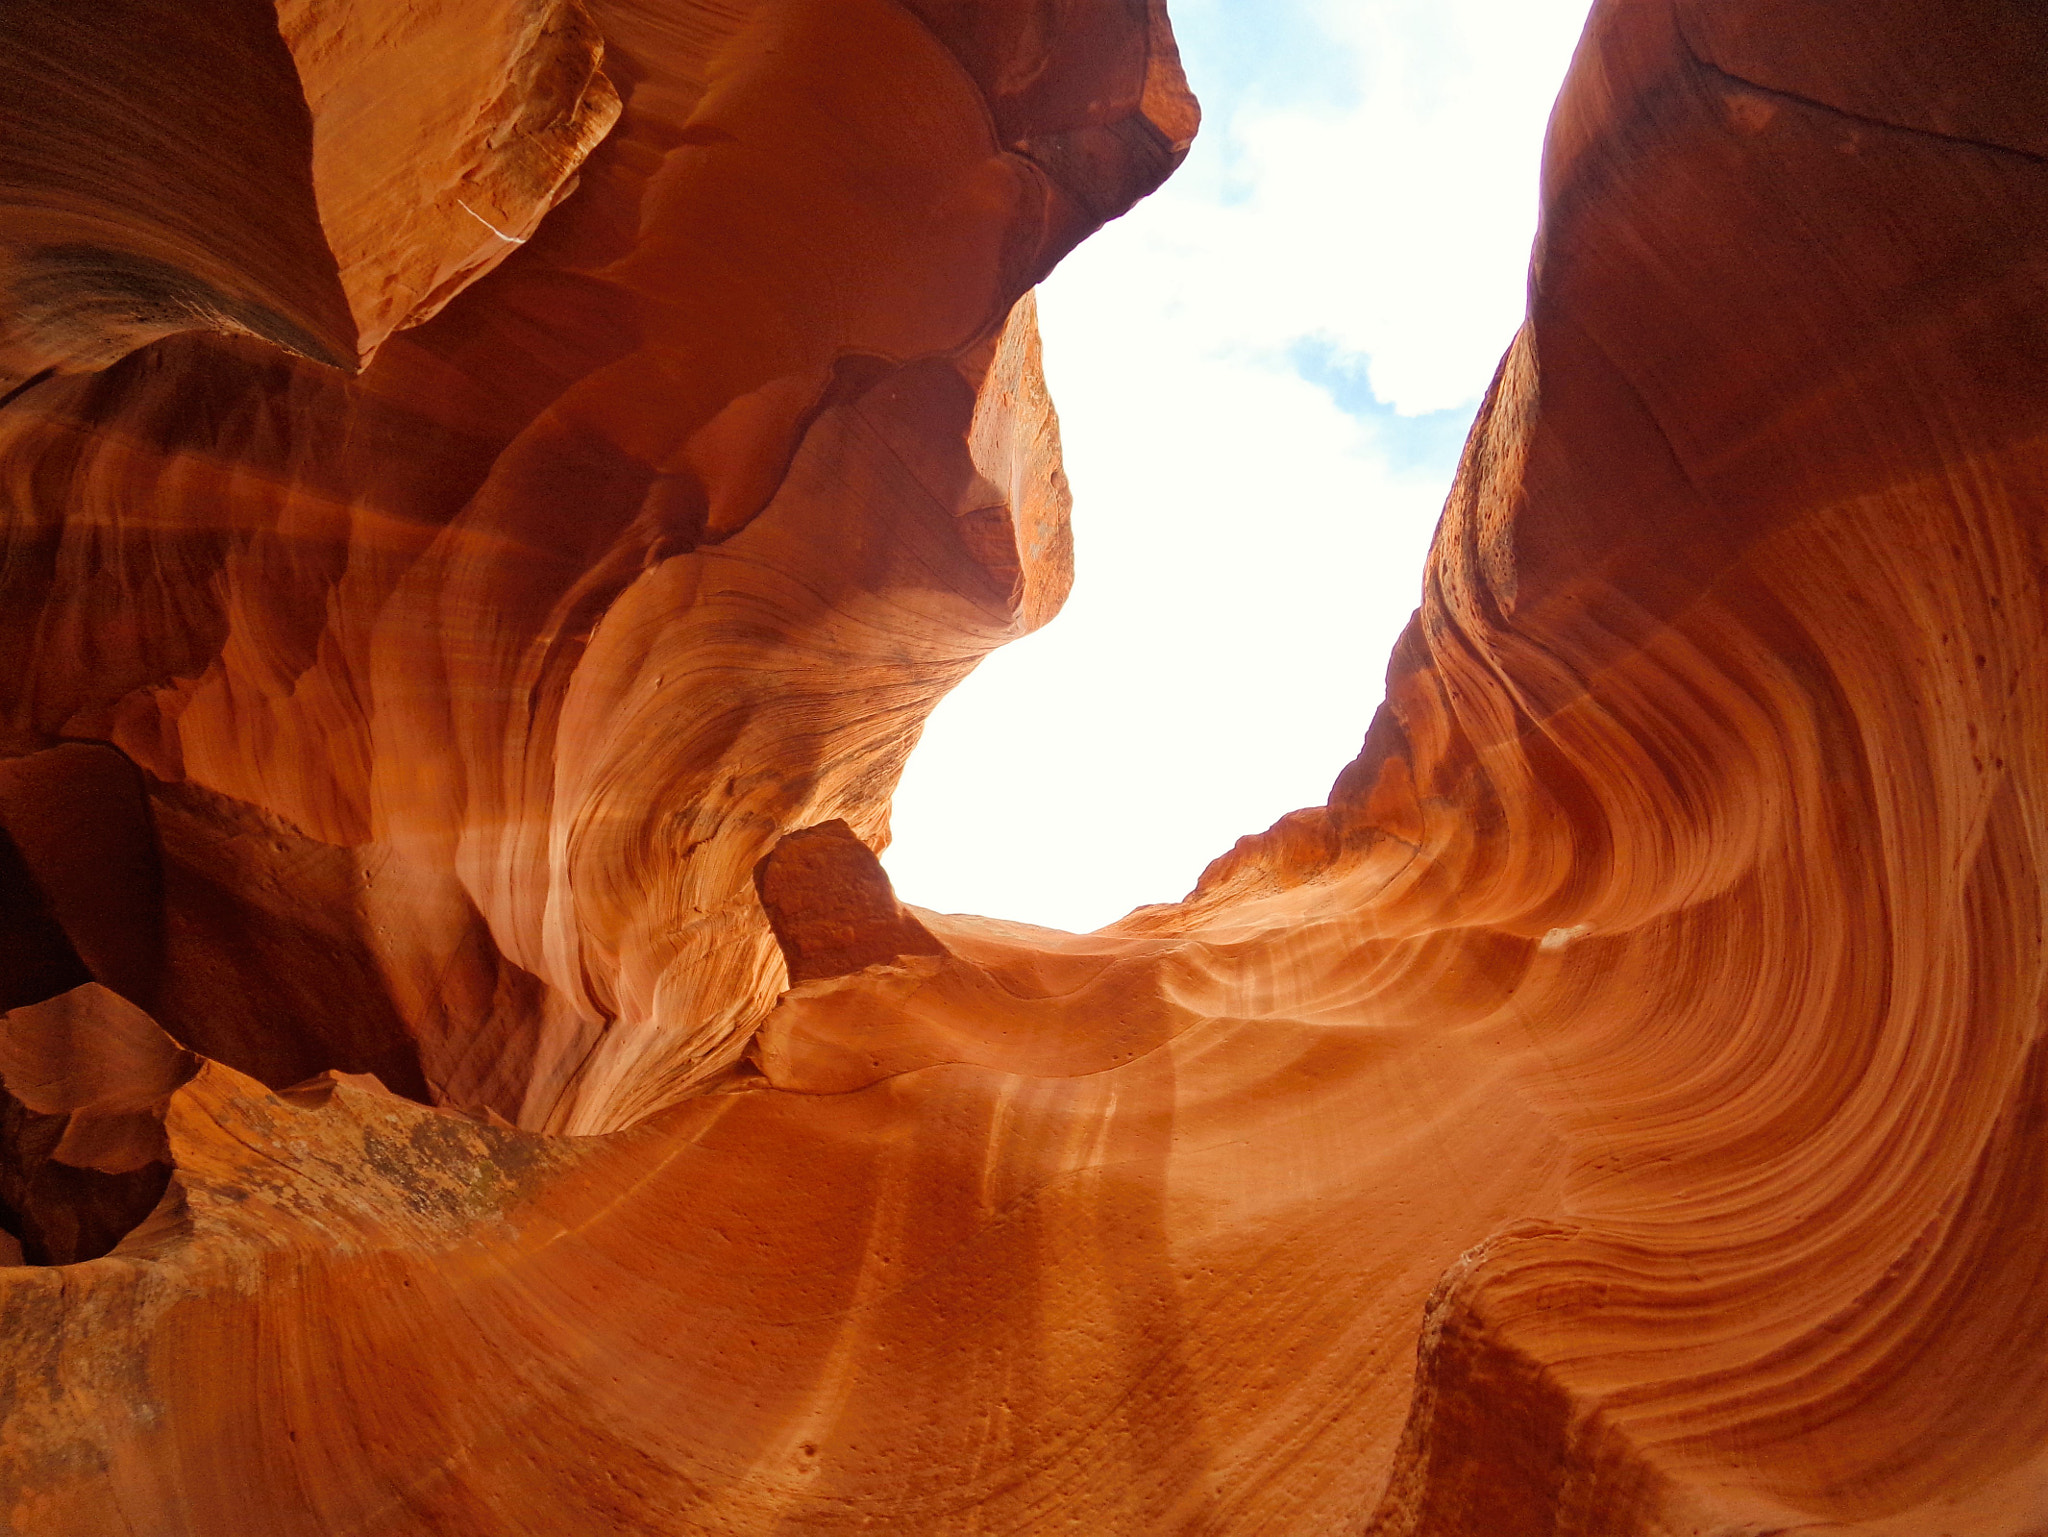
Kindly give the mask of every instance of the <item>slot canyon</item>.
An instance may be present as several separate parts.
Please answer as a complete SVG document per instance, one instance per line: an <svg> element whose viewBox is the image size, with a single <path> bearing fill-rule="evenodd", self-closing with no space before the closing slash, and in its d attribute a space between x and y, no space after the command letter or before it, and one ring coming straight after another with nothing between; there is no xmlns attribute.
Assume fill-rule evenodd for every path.
<svg viewBox="0 0 2048 1537"><path fill-rule="evenodd" d="M1084 935L905 907L880 867L893 788L931 707L994 648L1057 619L1075 557L1032 291L1065 255L1169 177L1199 127L1162 0L13 0L0 14L0 1228L0 1514L29 1537L823 1536L2042 1537L2048 1526L2048 12L2029 0L1596 0L1549 126L1526 317L1481 406L1362 749L1318 805L1221 850L1191 894Z"/></svg>

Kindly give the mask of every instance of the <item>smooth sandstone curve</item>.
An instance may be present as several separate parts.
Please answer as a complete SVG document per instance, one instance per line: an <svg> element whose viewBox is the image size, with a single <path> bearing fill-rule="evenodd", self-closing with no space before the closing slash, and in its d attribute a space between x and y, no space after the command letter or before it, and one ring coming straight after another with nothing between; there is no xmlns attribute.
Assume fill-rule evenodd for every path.
<svg viewBox="0 0 2048 1537"><path fill-rule="evenodd" d="M1084 936L902 909L873 865L895 776L931 703L990 647L1052 617L1070 570L1056 425L1037 372L1028 289L1067 248L1169 171L1194 123L1157 4L646 3L588 5L623 112L528 243L350 376L248 336L170 334L96 372L50 375L0 409L11 657L0 879L14 972L0 1078L110 1087L119 1149L165 1150L163 1199L101 1258L5 1268L0 1490L15 1529L51 1533L1370 1533L1374 1537L2029 1537L2048 1523L2048 1248L2043 1242L2048 503L2048 30L2021 5L1600 0L1551 123L1528 316L1481 409L1366 745L1329 797L1226 853L1187 899ZM77 825L108 853L86 871L49 828ZM117 1009L119 1054L66 1024Z"/></svg>

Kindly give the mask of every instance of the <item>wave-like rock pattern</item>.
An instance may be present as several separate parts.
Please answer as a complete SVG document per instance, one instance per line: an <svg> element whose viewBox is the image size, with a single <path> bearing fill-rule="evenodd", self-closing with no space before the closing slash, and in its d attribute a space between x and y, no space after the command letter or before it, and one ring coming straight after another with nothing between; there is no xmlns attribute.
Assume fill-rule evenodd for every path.
<svg viewBox="0 0 2048 1537"><path fill-rule="evenodd" d="M1028 289L1072 244L1170 171L1195 123L1157 3L593 2L475 12L478 36L522 38L462 86L555 147L513 168L532 238L481 277L448 251L435 197L350 225L378 133L468 165L437 113L365 119L356 79L436 79L435 43L310 68L309 9L276 18L302 79L312 199L292 250L208 248L250 293L342 295L360 373L260 329L187 322L119 357L50 362L2 411L7 649L0 1203L29 1263L3 1270L7 1519L34 1533L1363 1532L1385 1537L2028 1536L2048 1522L2048 1257L2043 1222L2048 421L2048 29L2023 5L1601 0L1552 121L1528 314L1479 416L1366 746L1321 806L1238 844L1186 900L1086 936L904 910L874 864L895 776L931 703L988 649L1052 616L1070 571L1056 425L1037 373ZM431 266L468 284L430 318L366 301ZM172 262L148 210L112 210L133 251ZM390 38L368 5L320 17L340 41Z"/></svg>
<svg viewBox="0 0 2048 1537"><path fill-rule="evenodd" d="M0 471L21 487L8 528L5 605L23 671L6 704L15 752L76 738L114 743L147 773L161 847L167 955L137 998L194 1047L277 1088L329 1067L375 1072L394 1089L556 1131L624 1125L728 1070L780 987L781 963L750 874L782 830L841 817L870 840L884 836L888 790L931 702L992 646L1048 618L1070 580L1065 487L1039 370L1028 288L1083 233L1157 182L1185 149L1193 119L1161 18L1039 13L994 26L975 8L923 17L874 0L862 5L618 8L604 13L606 69L633 81L633 106L581 173L582 191L459 313L391 336L357 380L248 340L179 333L96 373L51 376L19 396L0 435ZM395 27L324 11L280 18L309 59L316 190L326 144L364 133L362 81L433 69L419 15ZM558 136L589 117L587 83L556 98ZM404 243L341 271L393 273L417 251ZM342 223L337 258L369 239L368 215ZM405 206L381 211L403 233L441 227ZM394 56L362 64L347 49L368 36Z"/></svg>

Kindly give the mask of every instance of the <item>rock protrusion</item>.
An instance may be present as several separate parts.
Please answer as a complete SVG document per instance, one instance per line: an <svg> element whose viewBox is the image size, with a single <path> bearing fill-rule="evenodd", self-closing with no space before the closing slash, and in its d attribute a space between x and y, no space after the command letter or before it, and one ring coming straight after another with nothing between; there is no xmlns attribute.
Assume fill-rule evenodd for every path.
<svg viewBox="0 0 2048 1537"><path fill-rule="evenodd" d="M150 1213L164 1193L171 1167L163 1117L172 1094L198 1071L202 1058L178 1046L145 1012L101 984L89 982L49 999L9 1011L0 1025L0 1222L13 1233L30 1263L66 1264L103 1255Z"/></svg>
<svg viewBox="0 0 2048 1537"><path fill-rule="evenodd" d="M897 900L891 882L873 852L855 836L845 821L836 819L785 836L755 868L755 885L786 962L791 985L851 973L908 956L945 954L944 946Z"/></svg>

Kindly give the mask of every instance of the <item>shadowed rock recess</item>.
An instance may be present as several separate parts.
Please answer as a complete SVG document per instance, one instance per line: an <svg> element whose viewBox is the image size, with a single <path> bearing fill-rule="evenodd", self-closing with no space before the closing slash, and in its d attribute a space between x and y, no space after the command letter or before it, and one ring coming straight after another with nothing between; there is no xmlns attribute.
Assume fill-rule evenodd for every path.
<svg viewBox="0 0 2048 1537"><path fill-rule="evenodd" d="M1343 1533L1347 1537L2028 1537L2048 1530L2048 603L2048 19L2025 0L1599 0L1550 127L1528 313L1481 410L1365 746L1329 797L1224 854L1189 898L1084 936L904 909L876 864L894 782L931 706L992 648L1051 619L1069 586L1067 494L1029 294L1064 253L1167 176L1197 124L1160 0L14 0L0 15L0 647L0 1429L5 1530L40 1536Z"/></svg>

